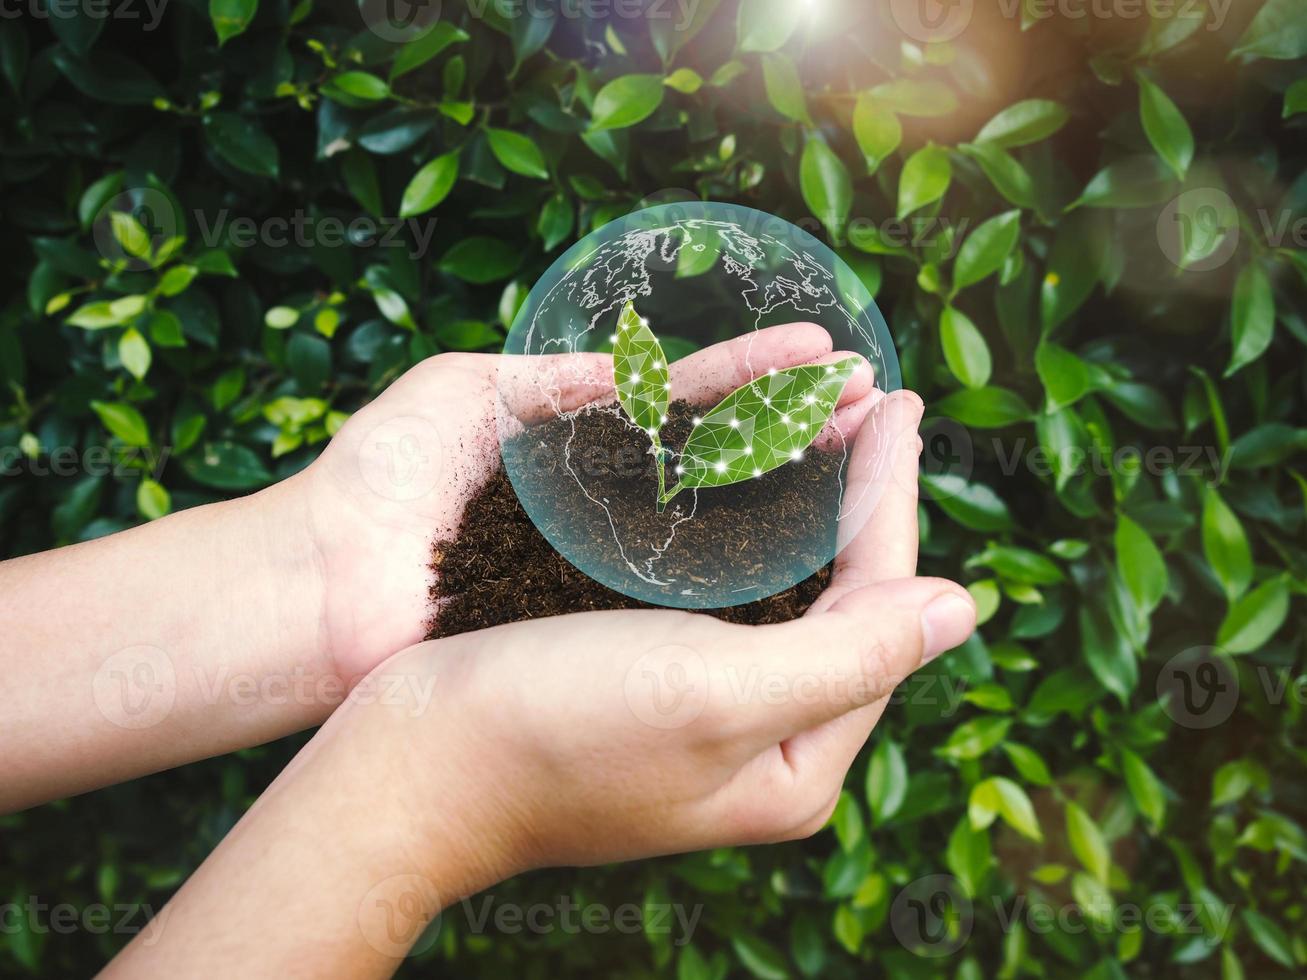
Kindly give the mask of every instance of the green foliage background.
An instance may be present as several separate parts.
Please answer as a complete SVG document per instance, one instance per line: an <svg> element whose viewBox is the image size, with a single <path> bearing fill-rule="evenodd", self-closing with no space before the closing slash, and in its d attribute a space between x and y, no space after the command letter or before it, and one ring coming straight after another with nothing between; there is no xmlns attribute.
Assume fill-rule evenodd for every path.
<svg viewBox="0 0 1307 980"><path fill-rule="evenodd" d="M968 581L986 618L977 637L904 687L853 772L831 829L793 846L708 853L608 869L533 875L493 890L497 902L703 903L691 945L667 935L473 934L461 909L404 972L468 975L793 976L1298 976L1307 962L1304 813L1304 352L1302 220L1307 216L1303 108L1307 101L1307 6L1302 0L1165 6L1078 17L1037 4L981 5L953 42L917 43L889 3L734 0L628 6L446 2L439 26L408 46L383 42L348 3L172 0L153 31L140 19L25 15L0 21L3 308L0 312L0 555L16 555L112 532L175 509L260 487L306 464L346 414L418 360L446 350L495 349L525 290L563 247L645 199L692 195L744 203L822 228L876 294L897 342L907 384L924 394L947 450L923 479L922 568ZM303 741L297 738L3 819L0 900L162 904ZM892 902L911 881L950 874L974 913L968 940L948 956L918 956L891 923ZM89 974L130 937L116 934L47 935L23 914L0 923L0 972ZM1215 646L1233 713L1211 728L1175 722L1175 700L1159 702L1178 653ZM330 241L324 219L404 216L403 248ZM317 221L299 244L236 242L236 222L297 215ZM1039 902L1099 910L1048 929L1011 909ZM84 460L108 446L117 472L48 474L61 452ZM1128 906L1158 910L1152 924L1078 928ZM884 233L894 216L923 219L907 244Z"/></svg>

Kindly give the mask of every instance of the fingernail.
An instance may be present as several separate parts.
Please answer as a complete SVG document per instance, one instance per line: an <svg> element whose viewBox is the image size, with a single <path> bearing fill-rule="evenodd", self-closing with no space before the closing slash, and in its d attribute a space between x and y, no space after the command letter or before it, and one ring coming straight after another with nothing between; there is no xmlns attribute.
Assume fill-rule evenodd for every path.
<svg viewBox="0 0 1307 980"><path fill-rule="evenodd" d="M947 593L933 599L922 612L923 655L922 664L926 663L963 643L973 632L975 624L975 610L971 603L954 594Z"/></svg>

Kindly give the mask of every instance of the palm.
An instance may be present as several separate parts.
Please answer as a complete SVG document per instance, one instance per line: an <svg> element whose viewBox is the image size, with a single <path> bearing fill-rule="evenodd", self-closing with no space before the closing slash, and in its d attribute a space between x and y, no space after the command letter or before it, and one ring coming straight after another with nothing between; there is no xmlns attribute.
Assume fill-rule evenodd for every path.
<svg viewBox="0 0 1307 980"><path fill-rule="evenodd" d="M413 368L345 424L319 460L301 476L309 485L309 516L320 553L326 594L326 639L338 670L346 677L358 677L395 651L422 639L429 616L430 551L433 541L455 535L467 503L499 466L497 407L503 358L491 355L453 354L431 358ZM836 356L826 331L812 325L788 325L708 348L672 365L673 396L693 401L716 398L763 372ZM558 396L565 409L613 395L610 358L590 354L594 359L583 383L568 383ZM873 380L868 369L850 381L832 425L843 434L851 434L871 406Z"/></svg>

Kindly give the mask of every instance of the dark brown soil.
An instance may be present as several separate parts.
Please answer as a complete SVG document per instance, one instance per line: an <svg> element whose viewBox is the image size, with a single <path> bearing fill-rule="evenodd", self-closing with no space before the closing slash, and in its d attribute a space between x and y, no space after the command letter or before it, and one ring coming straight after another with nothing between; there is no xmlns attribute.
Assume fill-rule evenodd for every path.
<svg viewBox="0 0 1307 980"><path fill-rule="evenodd" d="M613 526L629 548L632 541L664 541L667 529L693 508L694 518L677 524L672 543L659 560L661 568L674 568L690 581L717 573L725 561L761 594L773 590L768 575L784 575L786 562L804 561L812 568L830 553L827 529L839 499L842 456L814 451L755 480L729 487L679 495L663 515L655 507L657 481L646 437L613 411L594 409L571 419L556 419L528 430L507 451L531 449L531 488L542 495L581 494L573 469L583 465L587 490L608 502L608 513L598 506L580 506L557 518L565 535L587 551L577 559L612 565L617 555ZM586 576L553 548L531 520L502 467L469 503L457 538L435 542L432 552L432 612L428 640L512 622L582 611L654 607L613 590ZM703 612L734 623L763 624L795 619L808 609L829 580L829 569L823 568L800 584L758 600ZM665 444L678 448L689 435L692 409L677 402L664 429Z"/></svg>

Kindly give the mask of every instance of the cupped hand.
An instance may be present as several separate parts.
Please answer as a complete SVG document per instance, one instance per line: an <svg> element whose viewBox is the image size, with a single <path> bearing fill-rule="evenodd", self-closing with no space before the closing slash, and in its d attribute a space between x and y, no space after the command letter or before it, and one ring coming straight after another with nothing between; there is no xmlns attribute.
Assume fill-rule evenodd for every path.
<svg viewBox="0 0 1307 980"><path fill-rule="evenodd" d="M614 398L611 356L595 354L555 358L516 359L484 354L442 354L415 366L348 421L316 462L292 480L308 522L323 586L324 645L339 675L356 680L390 654L422 639L429 615L430 551L433 541L455 535L467 503L499 467L499 435L506 410L528 422L555 410L570 411L588 402ZM672 397L709 402L772 368L784 368L837 356L827 331L810 323L769 328L698 352L671 365ZM851 379L825 441L853 435L877 394L869 365ZM502 371L522 382L522 373L504 369L515 361L531 364L532 384L504 384ZM541 386L539 372L548 373L551 361L560 366L556 383ZM505 408L505 395L517 403Z"/></svg>
<svg viewBox="0 0 1307 980"><path fill-rule="evenodd" d="M432 815L425 832L432 871L464 893L528 868L550 865L583 865L733 844L775 841L809 834L823 826L835 805L847 771L898 683L928 660L962 642L974 629L975 607L965 589L947 580L914 577L917 544L916 485L920 400L908 392L878 399L852 450L850 496L866 512L838 559L832 583L807 616L794 622L757 628L727 624L706 615L667 610L584 613L510 625L415 646L378 668L383 672L435 677L439 694L429 709L404 720L396 749L412 812ZM464 840L473 871L451 876L446 844Z"/></svg>

